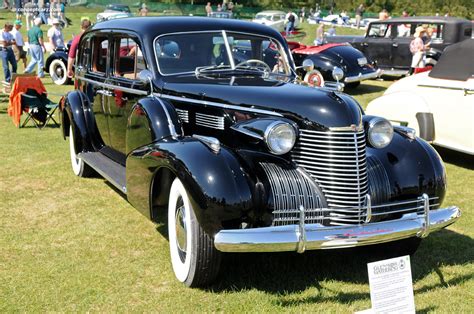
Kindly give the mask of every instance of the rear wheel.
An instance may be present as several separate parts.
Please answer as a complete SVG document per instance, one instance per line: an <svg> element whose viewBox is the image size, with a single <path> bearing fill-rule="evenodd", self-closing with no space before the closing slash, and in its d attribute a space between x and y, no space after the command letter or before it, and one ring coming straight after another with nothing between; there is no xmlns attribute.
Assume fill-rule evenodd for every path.
<svg viewBox="0 0 474 314"><path fill-rule="evenodd" d="M89 177L93 175L94 171L91 167L84 162L81 158L78 158L75 146L75 139L73 130L73 126L71 123L69 130L69 136L70 156L72 169L75 175L81 177Z"/></svg>
<svg viewBox="0 0 474 314"><path fill-rule="evenodd" d="M213 238L203 231L196 218L186 190L180 180L176 178L171 185L168 208L168 230L170 249L170 253L173 270L177 279L190 287L204 286L209 284L214 280L218 273L220 265L221 255L214 247Z"/></svg>

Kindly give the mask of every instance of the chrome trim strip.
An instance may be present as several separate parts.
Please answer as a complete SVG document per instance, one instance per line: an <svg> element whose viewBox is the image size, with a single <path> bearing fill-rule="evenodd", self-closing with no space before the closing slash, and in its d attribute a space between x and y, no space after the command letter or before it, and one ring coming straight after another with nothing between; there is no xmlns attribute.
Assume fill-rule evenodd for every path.
<svg viewBox="0 0 474 314"><path fill-rule="evenodd" d="M381 75L381 71L379 68L378 70L372 73L369 73L365 74L359 73L359 75L355 76L350 76L345 78L344 81L345 83L349 83L356 82L379 77Z"/></svg>
<svg viewBox="0 0 474 314"><path fill-rule="evenodd" d="M306 240L305 219L305 210L303 206L304 205L300 205L299 210L299 229L297 233L298 239L297 253L304 253L305 249L306 249L305 244L307 240Z"/></svg>
<svg viewBox="0 0 474 314"><path fill-rule="evenodd" d="M167 118L168 124L169 129L173 139L178 137L175 126L172 121L169 113L166 107L161 99L153 94L153 96L152 97L158 100L164 111Z"/></svg>
<svg viewBox="0 0 474 314"><path fill-rule="evenodd" d="M86 78L82 76L78 76L77 79L106 88L112 89L114 90L118 90L129 93L139 95L147 95L150 94L146 91L139 90L120 86L115 85L107 83L99 82ZM112 95L108 95L106 96L110 96Z"/></svg>
<svg viewBox="0 0 474 314"><path fill-rule="evenodd" d="M424 224L422 228L421 237L424 238L428 236L430 231L430 217L429 213L430 209L429 204L429 198L427 194L425 192L422 196L424 213Z"/></svg>
<svg viewBox="0 0 474 314"><path fill-rule="evenodd" d="M235 64L233 56L232 51L229 44L226 31L224 30L222 30L222 37L223 35L225 45L229 60L231 67L231 69L235 69Z"/></svg>
<svg viewBox="0 0 474 314"><path fill-rule="evenodd" d="M173 100L203 105L206 106L210 106L217 107L225 109L250 112L281 117L283 117L283 115L272 111L260 109L243 107L241 106L230 105L221 103L192 99L188 98L169 95L153 93L153 94L163 98Z"/></svg>
<svg viewBox="0 0 474 314"><path fill-rule="evenodd" d="M396 220L358 225L325 227L320 224L305 224L304 229L306 238L304 242L305 250L349 248L388 242L417 236L420 237L420 232L427 222L426 229L431 232L444 228L457 221L461 215L459 208L455 206L429 211L428 218L413 213L407 214ZM272 252L297 251L300 247L300 225L285 225L269 227L244 229L222 230L217 233L214 238L214 244L217 250L224 252Z"/></svg>
<svg viewBox="0 0 474 314"><path fill-rule="evenodd" d="M419 84L418 87L433 88L450 90L459 91L463 91L465 94L466 95L474 92L474 89L470 88L456 87L451 87L445 86L433 85Z"/></svg>

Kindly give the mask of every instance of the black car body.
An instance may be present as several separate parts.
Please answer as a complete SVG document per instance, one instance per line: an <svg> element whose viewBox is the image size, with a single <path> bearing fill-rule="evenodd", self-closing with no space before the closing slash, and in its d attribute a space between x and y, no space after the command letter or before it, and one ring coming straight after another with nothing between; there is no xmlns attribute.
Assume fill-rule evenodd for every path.
<svg viewBox="0 0 474 314"><path fill-rule="evenodd" d="M405 239L405 249L415 249L419 239L454 222L461 215L457 207L440 208L446 189L445 169L435 150L404 127L393 130L385 119L365 115L356 101L346 94L297 85L294 65L285 39L273 29L254 23L232 20L189 17L158 17L108 21L97 24L82 35L76 67L76 90L68 93L60 103L63 135L70 138L71 161L75 175L87 177L94 169L125 194L129 202L148 218L158 221L168 211L168 232L172 264L177 278L190 286L206 285L215 278L219 267L221 252L254 252L299 251L351 247ZM278 55L265 62L264 41L270 41ZM248 42L252 48L249 59L242 61L243 54L234 48ZM281 70L276 63L279 59L283 62Z"/></svg>
<svg viewBox="0 0 474 314"><path fill-rule="evenodd" d="M380 21L370 22L365 36L327 36L327 42L348 42L353 46L361 51L369 58L377 62L377 65L387 74L401 75L406 74L410 67L412 55L408 46L414 37L415 29L419 26L424 26L433 30L433 35L426 41L430 41L430 49L426 55L426 61L427 65L434 65L439 58L444 48L452 44L472 37L472 22L465 19L450 17L401 17Z"/></svg>
<svg viewBox="0 0 474 314"><path fill-rule="evenodd" d="M325 44L317 46L306 46L296 42L288 42L289 46L292 52L293 58L296 66L300 68L306 60L311 60L314 66L314 70L307 73L302 73L301 76L304 76L305 81L312 85L323 86L325 82L329 82L340 81L348 87L357 87L362 80L378 78L380 72L375 64L367 58L358 50L346 43ZM337 79L334 74L335 67L341 69L343 74L342 79Z"/></svg>

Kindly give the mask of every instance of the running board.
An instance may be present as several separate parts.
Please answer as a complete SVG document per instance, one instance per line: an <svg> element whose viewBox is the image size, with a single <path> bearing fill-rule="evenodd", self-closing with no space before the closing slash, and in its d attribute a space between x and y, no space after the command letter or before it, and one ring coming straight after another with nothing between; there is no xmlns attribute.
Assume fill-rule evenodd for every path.
<svg viewBox="0 0 474 314"><path fill-rule="evenodd" d="M126 194L127 193L126 184L126 168L120 164L113 161L109 158L99 152L88 152L84 153L79 153L77 157L81 159L107 180L122 192Z"/></svg>

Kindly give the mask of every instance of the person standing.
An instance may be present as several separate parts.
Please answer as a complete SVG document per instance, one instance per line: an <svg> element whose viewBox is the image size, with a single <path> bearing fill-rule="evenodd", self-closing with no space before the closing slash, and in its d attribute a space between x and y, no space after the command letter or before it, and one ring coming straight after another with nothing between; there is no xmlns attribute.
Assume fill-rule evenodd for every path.
<svg viewBox="0 0 474 314"><path fill-rule="evenodd" d="M148 16L149 10L146 4L144 3L143 3L140 8L139 11L139 16L145 17L143 16Z"/></svg>
<svg viewBox="0 0 474 314"><path fill-rule="evenodd" d="M15 44L12 46L17 63L21 60L23 61L24 67L25 69L27 66L27 61L26 52L23 48L24 44L23 36L20 30L22 26L22 24L21 20L16 20L14 23L14 27L11 32L15 40Z"/></svg>
<svg viewBox="0 0 474 314"><path fill-rule="evenodd" d="M73 67L76 57L80 40L83 33L91 26L91 22L87 19L83 19L81 22L81 30L79 34L75 36L73 40L72 41L68 54L67 74L70 79L74 76Z"/></svg>
<svg viewBox="0 0 474 314"><path fill-rule="evenodd" d="M424 45L423 39L423 35L427 32L423 26L418 26L415 31L414 38L409 45L410 51L412 54L412 61L410 70L410 74L413 74L416 68L422 68L426 65L424 63L425 51L429 48L429 44Z"/></svg>
<svg viewBox="0 0 474 314"><path fill-rule="evenodd" d="M6 22L3 29L0 33L0 56L2 60L2 64L4 73L4 77L6 82L10 83L11 79L11 73L16 73L17 71L17 64L12 47L15 43L14 36L10 33L14 27L10 22ZM9 64L11 64L12 68L11 72L10 71Z"/></svg>
<svg viewBox="0 0 474 314"><path fill-rule="evenodd" d="M207 4L205 8L206 12L206 13L208 17L211 16L212 11L212 7L210 2L207 2Z"/></svg>
<svg viewBox="0 0 474 314"><path fill-rule="evenodd" d="M363 4L360 4L357 8L355 12L356 23L356 27L358 28L360 27L360 23L365 9Z"/></svg>
<svg viewBox="0 0 474 314"><path fill-rule="evenodd" d="M324 41L324 25L325 24L321 23L320 24L316 31L316 37L314 41L314 44L317 45L322 45Z"/></svg>
<svg viewBox="0 0 474 314"><path fill-rule="evenodd" d="M28 31L29 51L31 56L31 60L26 69L24 73L31 73L36 65L38 65L38 77L43 79L44 75L43 69L44 67L44 54L45 48L43 38L43 33L39 26L40 26L42 22L41 18L37 17L34 21L34 26Z"/></svg>
<svg viewBox="0 0 474 314"><path fill-rule="evenodd" d="M56 50L57 48L61 48L65 47L64 39L60 26L60 21L56 18L55 17L52 21L52 27L48 30L47 35L52 51Z"/></svg>
<svg viewBox="0 0 474 314"><path fill-rule="evenodd" d="M296 21L295 14L290 10L287 15L286 17L287 19L286 31L286 35L289 35L294 29L295 23Z"/></svg>

